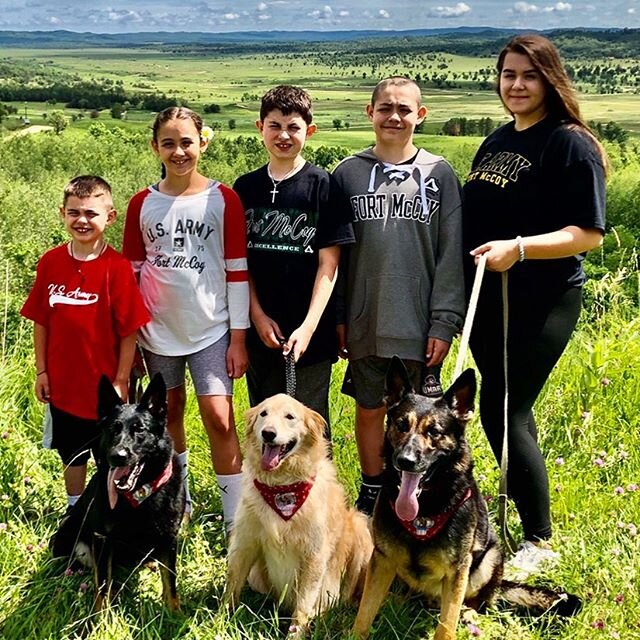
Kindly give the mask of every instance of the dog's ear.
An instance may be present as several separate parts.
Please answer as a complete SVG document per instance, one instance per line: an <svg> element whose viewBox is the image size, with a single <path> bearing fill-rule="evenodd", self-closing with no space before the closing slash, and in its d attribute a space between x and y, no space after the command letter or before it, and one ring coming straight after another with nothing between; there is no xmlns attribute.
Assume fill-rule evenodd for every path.
<svg viewBox="0 0 640 640"><path fill-rule="evenodd" d="M98 417L103 418L110 414L114 408L124 403L116 391L108 377L104 374L100 376L98 392Z"/></svg>
<svg viewBox="0 0 640 640"><path fill-rule="evenodd" d="M325 420L322 415L306 406L303 405L304 409L304 422L309 428L313 435L315 440L319 441L323 439L327 425Z"/></svg>
<svg viewBox="0 0 640 640"><path fill-rule="evenodd" d="M469 420L473 414L476 388L475 371L469 368L461 374L444 394L443 399L449 407L453 414L461 421L465 422Z"/></svg>
<svg viewBox="0 0 640 640"><path fill-rule="evenodd" d="M384 401L387 407L393 406L408 394L414 391L405 366L403 362L399 357L394 355L391 360L386 374L385 393Z"/></svg>
<svg viewBox="0 0 640 640"><path fill-rule="evenodd" d="M259 412L258 406L247 409L245 413L245 435L251 432L257 419Z"/></svg>
<svg viewBox="0 0 640 640"><path fill-rule="evenodd" d="M157 373L150 382L143 394L138 405L138 409L148 410L160 423L164 430L167 412L167 393L164 379L161 373Z"/></svg>

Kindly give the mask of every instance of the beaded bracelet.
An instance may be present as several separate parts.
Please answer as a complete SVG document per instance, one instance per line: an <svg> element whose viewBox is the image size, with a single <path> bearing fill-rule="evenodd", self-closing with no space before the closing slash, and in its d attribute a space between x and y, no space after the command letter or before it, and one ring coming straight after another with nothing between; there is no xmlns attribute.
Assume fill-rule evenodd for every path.
<svg viewBox="0 0 640 640"><path fill-rule="evenodd" d="M515 240L517 244L519 256L519 261L521 262L525 260L525 252L522 237L518 235Z"/></svg>

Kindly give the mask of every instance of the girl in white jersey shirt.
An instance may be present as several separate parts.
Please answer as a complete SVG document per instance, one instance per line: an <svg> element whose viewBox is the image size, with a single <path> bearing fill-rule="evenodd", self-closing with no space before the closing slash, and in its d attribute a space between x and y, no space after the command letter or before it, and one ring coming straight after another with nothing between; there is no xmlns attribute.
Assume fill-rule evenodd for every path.
<svg viewBox="0 0 640 640"><path fill-rule="evenodd" d="M159 113L154 121L152 147L164 167L162 181L135 194L129 203L122 251L132 262L139 275L140 289L153 318L138 336L150 375L162 372L168 389L168 428L181 461L185 480L188 455L184 428L185 394L185 365L188 365L197 396L200 414L209 439L212 460L221 494L225 522L228 528L232 523L240 487L241 455L233 417L232 400L233 379L241 377L247 368L245 333L249 323L249 295L246 259L246 231L242 204L233 190L198 173L198 161L208 142L202 135L203 121L197 114L186 108L171 107ZM187 512L191 505L187 487Z"/></svg>

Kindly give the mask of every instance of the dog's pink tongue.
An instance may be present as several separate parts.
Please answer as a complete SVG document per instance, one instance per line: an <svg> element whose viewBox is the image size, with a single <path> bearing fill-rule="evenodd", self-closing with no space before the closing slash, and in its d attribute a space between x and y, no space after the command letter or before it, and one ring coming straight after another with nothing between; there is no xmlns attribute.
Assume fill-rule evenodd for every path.
<svg viewBox="0 0 640 640"><path fill-rule="evenodd" d="M128 467L118 467L109 469L107 481L107 487L109 503L111 509L114 509L116 505L118 497L117 491L116 482L128 472Z"/></svg>
<svg viewBox="0 0 640 640"><path fill-rule="evenodd" d="M264 448L261 463L263 470L268 471L272 470L277 467L280 461L281 446L277 445L264 444Z"/></svg>
<svg viewBox="0 0 640 640"><path fill-rule="evenodd" d="M395 509L399 518L406 521L413 521L417 516L419 508L417 497L418 487L422 474L403 471L401 477L401 484L399 494L395 503Z"/></svg>

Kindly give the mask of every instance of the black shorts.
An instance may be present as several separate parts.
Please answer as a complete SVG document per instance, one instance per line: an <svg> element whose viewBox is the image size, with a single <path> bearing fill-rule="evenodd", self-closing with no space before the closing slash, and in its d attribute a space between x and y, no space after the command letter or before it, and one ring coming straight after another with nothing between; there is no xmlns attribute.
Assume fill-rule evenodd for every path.
<svg viewBox="0 0 640 640"><path fill-rule="evenodd" d="M65 466L81 466L87 463L90 452L96 461L97 459L100 431L97 420L84 419L58 409L50 404L50 409L52 421L52 439L51 448L57 450Z"/></svg>

